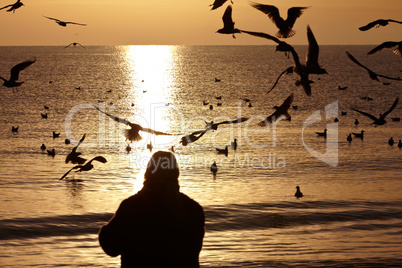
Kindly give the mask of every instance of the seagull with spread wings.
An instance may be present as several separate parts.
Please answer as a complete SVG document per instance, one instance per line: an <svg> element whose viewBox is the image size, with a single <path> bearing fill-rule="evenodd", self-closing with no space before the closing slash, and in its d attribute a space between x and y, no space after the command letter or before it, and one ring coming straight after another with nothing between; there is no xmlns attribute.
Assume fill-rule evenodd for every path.
<svg viewBox="0 0 402 268"><path fill-rule="evenodd" d="M84 165L77 165L73 167L62 176L59 180L63 180L73 169L77 169L76 173L77 172L88 171L93 169L93 167L94 167L92 163L93 161L97 161L102 163L106 163L107 161L104 157L100 156L96 156L98 157L95 157L89 161Z"/></svg>
<svg viewBox="0 0 402 268"><path fill-rule="evenodd" d="M348 52L346 51L347 56L356 64L365 69L366 69L369 74L369 75L372 80L379 81L378 77L386 78L386 79L402 81L402 79L400 78L394 78L378 74L374 72L365 66L363 65Z"/></svg>
<svg viewBox="0 0 402 268"><path fill-rule="evenodd" d="M108 116L117 122L125 124L131 128L124 131L124 135L128 140L133 141L140 141L142 138L139 133L139 131L146 132L156 135L173 135L171 134L170 134L158 131L148 128L143 128L141 125L129 122L129 121L109 114L101 110L96 106L94 105L95 109Z"/></svg>
<svg viewBox="0 0 402 268"><path fill-rule="evenodd" d="M226 34L232 34L233 38L237 38L235 36L235 33L239 33L242 31L238 30L240 29L234 28L234 24L235 24L232 19L232 7L230 4L226 9L222 18L223 22L223 28L217 30L217 33Z"/></svg>
<svg viewBox="0 0 402 268"><path fill-rule="evenodd" d="M14 11L24 5L20 0L19 0L13 4L8 5L1 8L0 9L0 10L10 7L8 10L5 11L10 12L12 11L14 13L16 12Z"/></svg>
<svg viewBox="0 0 402 268"><path fill-rule="evenodd" d="M391 49L396 48L392 51L397 55L402 56L402 41L397 42L391 41L386 41L388 42L384 42L371 50L368 53L368 55L374 54L384 49Z"/></svg>
<svg viewBox="0 0 402 268"><path fill-rule="evenodd" d="M366 31L374 27L379 28L377 27L384 26L385 26L389 24L389 22L393 22L395 23L402 24L402 21L398 21L391 19L379 19L369 23L366 25L359 28L360 31Z"/></svg>
<svg viewBox="0 0 402 268"><path fill-rule="evenodd" d="M86 26L86 24L84 24L73 22L62 21L58 19L45 16L44 17L48 19L53 20L59 25L63 27L66 27L68 23L69 24L73 24L82 26Z"/></svg>
<svg viewBox="0 0 402 268"><path fill-rule="evenodd" d="M274 113L269 116L264 120L258 123L259 126L265 126L269 123L271 123L277 121L280 117L285 116L287 120L288 119L290 118L289 108L290 108L292 103L294 99L294 97L293 93L289 95L289 96L279 107L275 106L274 108L276 109Z"/></svg>
<svg viewBox="0 0 402 268"><path fill-rule="evenodd" d="M84 140L86 136L85 132L82 137L78 143L67 156L65 160L65 163L69 163L71 161L72 164L81 164L85 163L86 159L80 157L81 153L76 151L79 146Z"/></svg>
<svg viewBox="0 0 402 268"><path fill-rule="evenodd" d="M214 10L222 6L227 0L215 0L213 4L212 4L208 6L212 6L211 10ZM231 0L232 5L233 3L233 1Z"/></svg>
<svg viewBox="0 0 402 268"><path fill-rule="evenodd" d="M287 15L287 19L285 20L281 17L278 8L272 5L266 5L252 2L251 5L255 8L261 11L269 17L274 23L279 30L275 35L279 38L287 38L291 37L296 33L292 29L295 23L296 19L300 17L305 9L309 7L293 7L288 9Z"/></svg>
<svg viewBox="0 0 402 268"><path fill-rule="evenodd" d="M6 79L0 76L0 80L1 78L4 82L3 85L7 87L17 87L21 86L24 82L18 82L19 77L19 73L25 69L36 61L36 58L34 58L25 61L14 66L11 70L11 74L9 80Z"/></svg>
<svg viewBox="0 0 402 268"><path fill-rule="evenodd" d="M399 97L397 97L392 105L384 114L380 114L380 115L378 118L375 116L366 112L361 111L353 108L351 109L366 116L373 120L373 123L371 124L379 125L383 125L387 122L386 121L385 119L388 114L392 112L397 105L399 101Z"/></svg>
<svg viewBox="0 0 402 268"><path fill-rule="evenodd" d="M79 43L75 42L72 43L64 47L67 48L71 46L77 46L78 45L82 47L82 48L86 48L84 46Z"/></svg>

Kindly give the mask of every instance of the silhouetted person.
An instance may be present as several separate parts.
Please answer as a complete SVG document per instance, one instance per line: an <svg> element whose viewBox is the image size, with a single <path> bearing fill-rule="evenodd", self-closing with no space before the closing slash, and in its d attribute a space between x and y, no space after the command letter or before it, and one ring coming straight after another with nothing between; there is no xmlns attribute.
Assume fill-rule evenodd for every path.
<svg viewBox="0 0 402 268"><path fill-rule="evenodd" d="M121 267L181 267L186 268L199 267L199 254L201 250L205 229L204 230L205 219L203 209L198 203L179 191L178 179L180 172L175 156L170 152L158 151L150 158L144 177L144 186L138 193L123 201L117 211L108 224L102 227L99 233L99 242L105 253L111 256L121 255Z"/></svg>

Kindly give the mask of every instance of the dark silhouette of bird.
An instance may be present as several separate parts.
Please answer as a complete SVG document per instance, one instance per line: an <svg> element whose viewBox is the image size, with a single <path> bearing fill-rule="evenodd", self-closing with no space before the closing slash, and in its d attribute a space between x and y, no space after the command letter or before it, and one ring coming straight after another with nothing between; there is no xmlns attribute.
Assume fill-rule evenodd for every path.
<svg viewBox="0 0 402 268"><path fill-rule="evenodd" d="M402 24L402 21L398 21L391 19L378 19L378 20L371 22L366 25L359 28L359 30L364 31L366 31L374 27L379 28L377 27L384 26L385 26L389 24L389 22L393 22L395 23Z"/></svg>
<svg viewBox="0 0 402 268"><path fill-rule="evenodd" d="M19 126L15 127L13 125L11 131L15 133L18 133Z"/></svg>
<svg viewBox="0 0 402 268"><path fill-rule="evenodd" d="M357 125L359 124L358 118L357 120L356 118L354 124Z"/></svg>
<svg viewBox="0 0 402 268"><path fill-rule="evenodd" d="M67 145L71 143L70 139L66 138L65 141L66 146Z"/></svg>
<svg viewBox="0 0 402 268"><path fill-rule="evenodd" d="M180 142L183 146L187 146L190 143L192 143L196 141L202 137L209 129L204 129L206 130L196 131L188 135L182 137L180 141Z"/></svg>
<svg viewBox="0 0 402 268"><path fill-rule="evenodd" d="M221 100L222 98L222 96L216 96L218 97L214 96L217 100Z"/></svg>
<svg viewBox="0 0 402 268"><path fill-rule="evenodd" d="M77 165L73 167L62 176L59 180L63 180L73 169L77 169L76 173L77 172L88 171L93 169L93 167L94 167L92 163L93 161L97 161L102 163L106 163L107 161L104 157L100 156L96 156L98 157L95 157L89 161L84 165Z"/></svg>
<svg viewBox="0 0 402 268"><path fill-rule="evenodd" d="M235 150L236 152L237 148L237 141L236 137L232 143L231 141L231 148Z"/></svg>
<svg viewBox="0 0 402 268"><path fill-rule="evenodd" d="M217 167L216 161L214 161L210 168L211 172L214 172L212 173L216 174L218 170L218 165Z"/></svg>
<svg viewBox="0 0 402 268"><path fill-rule="evenodd" d="M217 130L218 126L224 124L230 124L241 123L246 121L250 118L244 117L233 120L230 120L224 121L217 123L212 122L214 121L209 122L205 122L207 126L207 131L210 130Z"/></svg>
<svg viewBox="0 0 402 268"><path fill-rule="evenodd" d="M226 145L224 149L216 148L216 150L218 154L225 154L223 155L228 156L228 146Z"/></svg>
<svg viewBox="0 0 402 268"><path fill-rule="evenodd" d="M394 144L394 140L392 136L388 141L388 144L391 146L395 145Z"/></svg>
<svg viewBox="0 0 402 268"><path fill-rule="evenodd" d="M52 133L53 139L58 138L59 138L60 134L60 132L58 133L57 134L54 130Z"/></svg>
<svg viewBox="0 0 402 268"><path fill-rule="evenodd" d="M212 4L208 6L212 6L211 10L214 10L222 6L227 0L215 0L213 4ZM231 0L232 5L233 3L233 1Z"/></svg>
<svg viewBox="0 0 402 268"><path fill-rule="evenodd" d="M50 156L54 157L56 153L54 148L51 149L53 150L47 150L47 154Z"/></svg>
<svg viewBox="0 0 402 268"><path fill-rule="evenodd" d="M210 105L209 108L211 110L213 110L213 105Z"/></svg>
<svg viewBox="0 0 402 268"><path fill-rule="evenodd" d="M235 36L235 33L240 33L242 32L238 29L234 27L235 24L232 19L232 7L230 4L226 9L222 18L223 22L223 28L217 30L217 33L226 34L232 34L233 38L237 38Z"/></svg>
<svg viewBox="0 0 402 268"><path fill-rule="evenodd" d="M352 140L352 134L348 134L347 139L348 142L350 143Z"/></svg>
<svg viewBox="0 0 402 268"><path fill-rule="evenodd" d="M297 189L295 194L293 195L298 198L299 198L303 197L303 193L300 191L300 187L298 186L296 186L296 190Z"/></svg>
<svg viewBox="0 0 402 268"><path fill-rule="evenodd" d="M204 99L203 104L205 106L209 104L209 102L206 102Z"/></svg>
<svg viewBox="0 0 402 268"><path fill-rule="evenodd" d="M386 41L388 42L384 42L371 50L368 53L368 55L374 54L384 49L393 49L394 47L393 53L395 53L397 55L402 56L402 41L397 42L391 41Z"/></svg>
<svg viewBox="0 0 402 268"><path fill-rule="evenodd" d="M79 156L83 153L80 152L77 152L77 150L80 145L84 140L86 136L84 133L82 137L77 144L72 150L66 157L65 162L66 164L70 162L73 164L81 164L85 163L86 159L85 159Z"/></svg>
<svg viewBox="0 0 402 268"><path fill-rule="evenodd" d="M96 106L94 104L95 110L96 108L99 112L103 113L111 118L117 122L125 124L131 128L129 129L124 130L124 136L125 136L127 140L134 141L140 141L142 138L140 134L139 135L139 131L146 132L156 135L173 135L171 134L162 132L153 130L154 129L147 128L143 128L141 125L129 122L129 121L109 114L101 110Z"/></svg>
<svg viewBox="0 0 402 268"><path fill-rule="evenodd" d="M280 40L277 38L271 35L261 32L255 32L251 31L241 30L242 33L246 33L250 35L263 38L274 41L275 42L278 44L276 47L275 51L279 51L287 53L292 51L293 49L293 47L285 42Z"/></svg>
<svg viewBox="0 0 402 268"><path fill-rule="evenodd" d="M398 146L399 150L400 149L402 148L402 140L400 139L397 146Z"/></svg>
<svg viewBox="0 0 402 268"><path fill-rule="evenodd" d="M345 86L345 87L338 86L338 90L345 90L349 87Z"/></svg>
<svg viewBox="0 0 402 268"><path fill-rule="evenodd" d="M378 74L374 72L365 66L363 65L348 52L346 51L347 56L356 64L365 69L366 69L369 74L369 75L372 80L379 81L378 77L380 77L388 79L402 81L402 79L400 78L394 78L383 75Z"/></svg>
<svg viewBox="0 0 402 268"><path fill-rule="evenodd" d="M322 137L327 138L327 129L324 129L324 132L315 132L318 136Z"/></svg>
<svg viewBox="0 0 402 268"><path fill-rule="evenodd" d="M75 42L72 43L64 47L67 48L71 46L77 46L78 45L82 47L82 48L86 48L84 46L79 43Z"/></svg>
<svg viewBox="0 0 402 268"><path fill-rule="evenodd" d="M268 5L260 4L252 2L251 5L255 8L261 11L267 15L274 23L279 30L275 35L279 38L287 38L291 37L296 33L292 29L295 23L296 19L300 17L305 9L309 7L293 7L288 9L287 15L287 19L285 20L281 17L278 8L272 5Z"/></svg>
<svg viewBox="0 0 402 268"><path fill-rule="evenodd" d="M45 105L44 104L44 109L47 110L49 110L49 107Z"/></svg>
<svg viewBox="0 0 402 268"><path fill-rule="evenodd" d="M43 151L46 150L46 146L42 143L41 147L39 148Z"/></svg>
<svg viewBox="0 0 402 268"><path fill-rule="evenodd" d="M130 145L131 144L127 144L126 148L125 148L128 154L129 152L130 154L130 152L132 149Z"/></svg>
<svg viewBox="0 0 402 268"><path fill-rule="evenodd" d="M215 78L215 82L221 82L221 79Z"/></svg>
<svg viewBox="0 0 402 268"><path fill-rule="evenodd" d="M46 113L41 113L41 118L43 119L47 119L48 118L48 114Z"/></svg>
<svg viewBox="0 0 402 268"><path fill-rule="evenodd" d="M12 11L14 14L15 12L15 10L25 5L19 0L16 0L18 1L13 4L8 5L1 8L0 9L0 10L10 7L8 10L5 11L10 12Z"/></svg>
<svg viewBox="0 0 402 268"><path fill-rule="evenodd" d="M153 148L152 142L151 140L149 144L147 144L147 150L148 148L151 153Z"/></svg>
<svg viewBox="0 0 402 268"><path fill-rule="evenodd" d="M285 116L287 120L289 118L290 118L289 108L290 108L293 101L294 97L293 93L289 95L289 96L279 107L277 106L274 107L275 111L274 113L269 116L264 120L258 123L259 126L265 126L266 124L274 122L280 118L280 117Z"/></svg>
<svg viewBox="0 0 402 268"><path fill-rule="evenodd" d="M379 125L383 125L387 122L386 121L385 119L388 114L392 112L397 105L399 101L399 97L397 97L391 107L385 113L381 114L380 115L378 118L375 116L366 112L361 111L353 108L351 109L366 116L373 120L373 123L371 124Z"/></svg>
<svg viewBox="0 0 402 268"><path fill-rule="evenodd" d="M390 119L395 122L400 122L400 118L398 117L394 117Z"/></svg>
<svg viewBox="0 0 402 268"><path fill-rule="evenodd" d="M45 16L44 17L48 19L53 20L59 25L63 27L66 27L68 23L69 24L73 24L82 26L86 26L86 24L83 24L74 22L62 21L58 19Z"/></svg>
<svg viewBox="0 0 402 268"><path fill-rule="evenodd" d="M361 131L360 133L356 133L352 132L353 135L357 138L359 138L363 140L364 138L364 132L366 131L362 130Z"/></svg>
<svg viewBox="0 0 402 268"><path fill-rule="evenodd" d="M27 60L18 64L11 68L10 74L11 72L9 80L6 79L0 76L0 80L1 79L4 81L3 86L10 87L17 87L21 86L24 82L21 81L21 82L18 81L19 77L19 73L25 69L36 61L36 58L32 58L32 59Z"/></svg>

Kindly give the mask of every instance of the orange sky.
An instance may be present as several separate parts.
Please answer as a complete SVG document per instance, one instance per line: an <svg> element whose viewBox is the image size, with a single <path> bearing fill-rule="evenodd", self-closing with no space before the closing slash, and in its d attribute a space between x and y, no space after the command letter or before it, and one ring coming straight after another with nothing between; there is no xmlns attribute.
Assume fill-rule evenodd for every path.
<svg viewBox="0 0 402 268"><path fill-rule="evenodd" d="M21 0L25 5L13 13L0 10L0 24L1 34L0 45L66 45L72 42L78 42L84 45L238 45L273 44L273 42L244 34L238 34L236 40L229 35L222 35L215 32L222 27L222 16L229 2L217 10L209 11L213 0L155 0L151 1L127 0L104 1L100 0ZM303 15L295 22L294 30L298 33L286 41L291 44L307 44L306 35L306 25L309 24L313 31L319 44L379 44L385 41L402 41L402 24L391 23L387 26L362 32L357 28L377 19L393 19L402 21L402 0L338 0L334 1L326 0L255 0L255 2L277 6L282 17L286 17L288 8L295 6L308 6ZM261 31L273 35L278 30L266 15L250 6L249 1L243 0L233 0L233 19L237 28L252 31ZM88 24L86 26L70 25L62 27L42 16L52 17L62 20ZM1 6L12 4L16 0L1 0Z"/></svg>

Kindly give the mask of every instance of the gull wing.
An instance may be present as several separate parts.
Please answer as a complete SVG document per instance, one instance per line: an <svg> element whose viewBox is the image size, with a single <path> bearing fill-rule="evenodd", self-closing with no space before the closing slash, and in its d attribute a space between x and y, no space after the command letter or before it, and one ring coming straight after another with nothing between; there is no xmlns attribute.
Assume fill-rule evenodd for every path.
<svg viewBox="0 0 402 268"><path fill-rule="evenodd" d="M383 114L382 115L380 118L384 119L390 112L392 112L397 105L399 101L399 97L397 97L394 102L393 104L388 111L387 111Z"/></svg>
<svg viewBox="0 0 402 268"><path fill-rule="evenodd" d="M360 31L366 31L372 28L377 25L378 21L378 20L371 22L366 25L359 28Z"/></svg>
<svg viewBox="0 0 402 268"><path fill-rule="evenodd" d="M348 52L346 51L347 56L356 64L363 68L367 70L369 74L371 79L378 81L379 81L377 77L377 74L375 73L371 70L365 66L363 65Z"/></svg>
<svg viewBox="0 0 402 268"><path fill-rule="evenodd" d="M12 4L5 6L1 8L0 9L1 10L6 8L11 7L14 5Z"/></svg>
<svg viewBox="0 0 402 268"><path fill-rule="evenodd" d="M111 115L99 109L97 106L93 105L95 108L96 109L102 113L103 113L111 118L117 122L125 124L130 126L131 125L133 124L127 120Z"/></svg>
<svg viewBox="0 0 402 268"><path fill-rule="evenodd" d="M78 165L73 167L63 175L59 180L63 180L73 169L77 169L82 167L82 165Z"/></svg>
<svg viewBox="0 0 402 268"><path fill-rule="evenodd" d="M141 131L150 133L156 135L173 135L171 134L162 132L153 130L154 129L146 128L142 128Z"/></svg>
<svg viewBox="0 0 402 268"><path fill-rule="evenodd" d="M212 6L211 10L214 10L222 6L227 0L215 0L213 4L209 5Z"/></svg>
<svg viewBox="0 0 402 268"><path fill-rule="evenodd" d="M92 163L92 161L97 161L102 163L106 163L108 161L102 156L99 156L95 157L89 161L88 161L86 165Z"/></svg>
<svg viewBox="0 0 402 268"><path fill-rule="evenodd" d="M284 41L281 41L277 38L271 35L261 32L255 32L242 30L240 31L254 36L255 36L271 40L279 44L283 42Z"/></svg>
<svg viewBox="0 0 402 268"><path fill-rule="evenodd" d="M278 22L283 21L283 18L281 18L278 8L272 5L267 5L251 2L250 5L259 10L265 14L277 25L278 25Z"/></svg>
<svg viewBox="0 0 402 268"><path fill-rule="evenodd" d="M86 136L86 133L84 133L82 137L77 144L72 150L75 152L79 146L84 140Z"/></svg>
<svg viewBox="0 0 402 268"><path fill-rule="evenodd" d="M87 24L84 24L72 22L64 22L67 24L72 24L84 26L87 26Z"/></svg>
<svg viewBox="0 0 402 268"><path fill-rule="evenodd" d="M307 25L307 36L309 45L308 48L306 61L306 65L309 66L315 66L319 67L318 65L319 47L314 35L309 25Z"/></svg>
<svg viewBox="0 0 402 268"><path fill-rule="evenodd" d="M298 18L303 14L303 10L309 8L307 7L293 7L288 9L288 13L286 21L290 29L291 28L292 28L297 18Z"/></svg>
<svg viewBox="0 0 402 268"><path fill-rule="evenodd" d="M25 69L36 61L36 58L32 58L32 59L27 60L14 66L11 70L10 82L11 81L17 81L19 77L19 72Z"/></svg>
<svg viewBox="0 0 402 268"><path fill-rule="evenodd" d="M374 121L376 121L379 119L373 115L369 114L370 113L365 112L352 108L352 110L353 110L364 115L368 117Z"/></svg>
<svg viewBox="0 0 402 268"><path fill-rule="evenodd" d="M397 45L398 45L398 42L388 41L386 42L384 42L376 47L369 51L368 54L369 55L376 53L386 48L392 48Z"/></svg>
<svg viewBox="0 0 402 268"><path fill-rule="evenodd" d="M276 81L269 91L268 90L267 94L271 92L274 89L282 75L286 73L288 74L293 72L293 66L292 66L290 67L289 67L281 73L278 77Z"/></svg>
<svg viewBox="0 0 402 268"><path fill-rule="evenodd" d="M61 21L59 19L48 17L46 16L42 16L48 19L56 21Z"/></svg>
<svg viewBox="0 0 402 268"><path fill-rule="evenodd" d="M226 9L222 18L225 30L227 28L232 29L230 28L234 28L234 23L232 19L232 7L230 4Z"/></svg>
<svg viewBox="0 0 402 268"><path fill-rule="evenodd" d="M229 124L240 123L248 120L250 118L243 117L241 118L237 118L239 119L229 121L225 121L217 123L212 124L214 125L227 124Z"/></svg>

